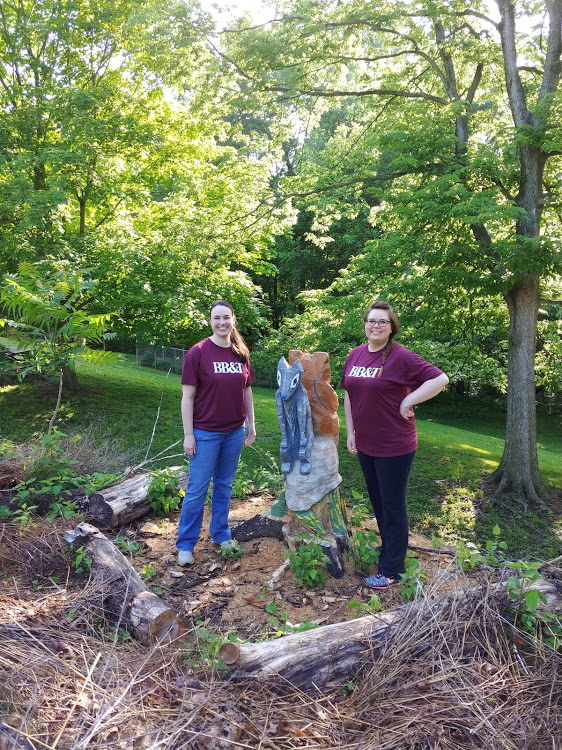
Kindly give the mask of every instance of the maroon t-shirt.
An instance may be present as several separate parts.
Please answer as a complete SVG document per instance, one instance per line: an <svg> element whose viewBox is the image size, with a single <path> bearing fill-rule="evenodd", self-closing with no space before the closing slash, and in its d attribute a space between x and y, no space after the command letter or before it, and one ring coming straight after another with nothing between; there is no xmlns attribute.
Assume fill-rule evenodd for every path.
<svg viewBox="0 0 562 750"><path fill-rule="evenodd" d="M191 347L184 358L181 385L191 385L197 388L194 400L193 427L212 432L230 432L237 429L243 425L247 415L245 397L245 390L256 380L249 363L243 364L232 349L218 346L208 338Z"/></svg>
<svg viewBox="0 0 562 750"><path fill-rule="evenodd" d="M340 385L347 391L350 401L357 449L366 454L378 457L388 457L409 454L417 449L417 435L414 417L407 420L400 415L399 407L404 397L421 384L442 374L441 370L424 360L417 354L394 342L392 349L385 361L382 376L379 376L383 351L369 352L367 343L355 348L348 355Z"/></svg>

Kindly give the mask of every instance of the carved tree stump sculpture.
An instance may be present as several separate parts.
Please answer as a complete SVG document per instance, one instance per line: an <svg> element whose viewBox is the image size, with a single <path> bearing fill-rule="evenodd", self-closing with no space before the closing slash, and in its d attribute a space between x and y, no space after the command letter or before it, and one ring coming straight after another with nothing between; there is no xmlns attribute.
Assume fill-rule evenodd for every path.
<svg viewBox="0 0 562 750"><path fill-rule="evenodd" d="M337 445L339 436L338 397L330 383L331 372L328 354L324 352L304 353L299 350L290 350L288 364L282 356L278 365L278 389L276 397L278 419L281 429L281 466L285 482L284 495L272 512L279 516L284 510L283 501L287 509L286 523L283 529L285 539L290 548L294 547L296 539L304 533L318 538L331 562L329 570L334 577L343 576L343 564L339 552L348 547L345 508L339 490L341 479L338 469Z"/></svg>

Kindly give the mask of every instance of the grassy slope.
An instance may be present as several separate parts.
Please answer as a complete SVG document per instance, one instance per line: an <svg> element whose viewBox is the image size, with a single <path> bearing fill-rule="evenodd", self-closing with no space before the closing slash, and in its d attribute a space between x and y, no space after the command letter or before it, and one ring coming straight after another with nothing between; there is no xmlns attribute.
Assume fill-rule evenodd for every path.
<svg viewBox="0 0 562 750"><path fill-rule="evenodd" d="M479 501L480 476L496 467L502 452L503 416L499 410L478 409L469 403L444 398L417 408L420 446L410 481L409 506L412 527L428 534L449 534L482 541L491 538L491 529L498 521L513 553L519 555L534 553L544 558L553 557L562 551L562 523L560 518L543 519L533 515L499 514L486 500ZM95 432L114 444L116 451L134 450L128 461L140 462L145 457L165 382L159 420L150 454L154 455L182 437L179 405L181 394L179 376L170 374L166 383L166 373L136 366L134 356L126 355L118 363L98 368L81 362L78 368L81 391L62 402L59 424L61 429L79 432L89 425L97 426ZM55 383L29 382L0 388L0 437L20 443L45 430L56 400ZM243 463L250 469L270 463L268 454L278 460L279 434L273 389L254 388L258 436L255 447L243 449ZM551 486L562 487L562 471L555 417L539 419L539 461L544 481ZM343 428L339 462L344 492L349 498L351 490L364 493L363 479L356 460L346 452ZM179 463L181 458L175 457L156 466ZM181 452L178 445L171 453Z"/></svg>

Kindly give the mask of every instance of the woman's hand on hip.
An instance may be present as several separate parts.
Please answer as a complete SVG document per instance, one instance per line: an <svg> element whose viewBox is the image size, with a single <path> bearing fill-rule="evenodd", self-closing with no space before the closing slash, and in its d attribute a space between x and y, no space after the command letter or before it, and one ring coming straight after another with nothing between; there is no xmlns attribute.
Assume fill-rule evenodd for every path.
<svg viewBox="0 0 562 750"><path fill-rule="evenodd" d="M184 441L183 445L184 451L189 457L194 457L196 450L196 443L194 435L189 435L184 437Z"/></svg>
<svg viewBox="0 0 562 750"><path fill-rule="evenodd" d="M347 448L350 453L356 455L357 453L357 449L355 441L355 436L353 435L347 437Z"/></svg>
<svg viewBox="0 0 562 750"><path fill-rule="evenodd" d="M256 432L255 425L249 425L248 428L247 435L244 442L245 446L249 446L253 444L256 438Z"/></svg>
<svg viewBox="0 0 562 750"><path fill-rule="evenodd" d="M414 417L414 410L412 406L407 402L407 396L402 401L400 405L399 410L401 415L405 420L409 420L409 419Z"/></svg>

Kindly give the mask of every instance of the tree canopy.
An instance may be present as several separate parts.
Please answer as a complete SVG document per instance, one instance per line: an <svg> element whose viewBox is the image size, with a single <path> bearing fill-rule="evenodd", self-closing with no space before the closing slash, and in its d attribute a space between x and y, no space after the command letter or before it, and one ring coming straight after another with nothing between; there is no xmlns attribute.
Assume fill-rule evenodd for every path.
<svg viewBox="0 0 562 750"><path fill-rule="evenodd" d="M507 391L506 447L495 479L499 494L508 491L539 503L545 497L536 458L535 389L560 390L561 255L560 251L562 0L498 0L485 2L414 0L284 0L276 3L270 22L255 24L245 16L221 34L196 0L43 1L22 0L17 5L0 1L0 270L14 274L21 263L34 263L45 278L64 263L97 281L91 314L112 311L112 329L122 337L187 347L205 334L207 311L214 298L229 298L252 344L261 339L253 361L267 360L288 344L329 350L335 370L361 335L360 313L376 296L388 299L402 315L402 340L447 371L460 388L475 382Z"/></svg>
<svg viewBox="0 0 562 750"><path fill-rule="evenodd" d="M298 110L300 118L316 127L328 108L346 108L349 115L338 124L318 159L301 161L299 174L282 179L279 190L287 196L314 196L307 207L316 214L312 230L319 245L330 241L329 228L343 217L358 217L362 205L368 207L377 236L357 248L358 252L327 292L306 297L309 320L322 319L324 328L328 309L332 322L348 328L343 319L382 293L406 312L408 323L426 326L437 350L454 345L485 368L487 358L507 357L507 436L504 458L496 476L499 492L511 491L538 501L545 495L536 465L534 372L538 309L562 267L560 248L560 92L562 3L497 0L496 6L459 0L437 4L426 0L362 3L356 0L283 2L278 18L260 27L244 27L243 22L229 33L227 60L234 60L240 75L278 103ZM496 326L488 346L483 346L494 322L501 324L502 315L510 315L506 351ZM472 335L461 335L468 322Z"/></svg>

